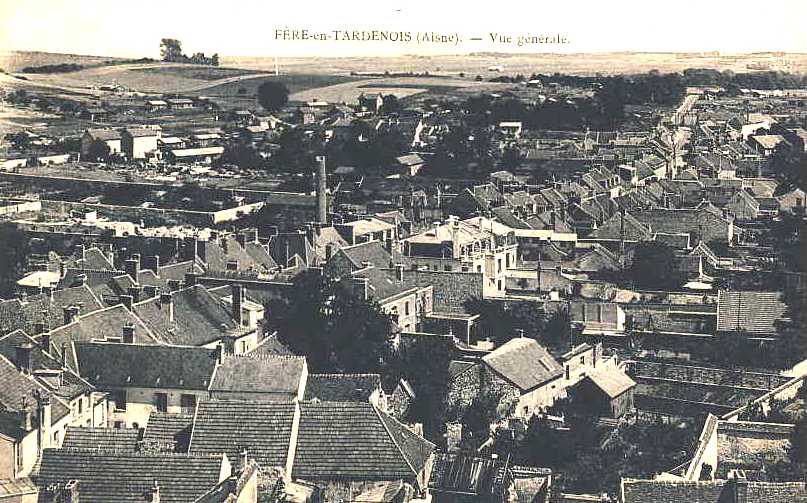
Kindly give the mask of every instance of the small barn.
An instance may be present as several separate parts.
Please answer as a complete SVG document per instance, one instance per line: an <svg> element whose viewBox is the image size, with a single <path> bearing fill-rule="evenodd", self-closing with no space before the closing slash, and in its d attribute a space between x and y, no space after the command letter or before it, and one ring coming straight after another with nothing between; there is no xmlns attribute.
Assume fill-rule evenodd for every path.
<svg viewBox="0 0 807 503"><path fill-rule="evenodd" d="M609 366L588 374L572 389L571 396L574 402L585 404L586 408L593 415L618 419L633 408L636 383L630 377L617 367Z"/></svg>

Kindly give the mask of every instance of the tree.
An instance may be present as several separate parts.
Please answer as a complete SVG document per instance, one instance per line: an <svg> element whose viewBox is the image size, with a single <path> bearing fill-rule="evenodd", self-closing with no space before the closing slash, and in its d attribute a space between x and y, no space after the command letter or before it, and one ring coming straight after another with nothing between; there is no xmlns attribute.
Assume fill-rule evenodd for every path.
<svg viewBox="0 0 807 503"><path fill-rule="evenodd" d="M16 282L25 273L29 248L28 241L25 234L14 226L10 224L0 225L0 296L7 298L13 296L16 290Z"/></svg>
<svg viewBox="0 0 807 503"><path fill-rule="evenodd" d="M680 286L682 277L676 266L676 260L672 248L662 243L654 241L639 242L634 252L633 262L627 273L627 277L633 280L637 287L659 290L664 289L674 289Z"/></svg>
<svg viewBox="0 0 807 503"><path fill-rule="evenodd" d="M111 152L110 148L104 141L100 140L94 140L90 145L88 152L88 156L91 160L101 162L106 161L109 157Z"/></svg>
<svg viewBox="0 0 807 503"><path fill-rule="evenodd" d="M185 60L186 58L183 54L180 40L171 38L162 38L160 46L160 51L163 61L170 62L180 62Z"/></svg>
<svg viewBox="0 0 807 503"><path fill-rule="evenodd" d="M402 107L397 97L392 94L383 96L383 103L380 110L381 113L384 114L396 113L400 111Z"/></svg>
<svg viewBox="0 0 807 503"><path fill-rule="evenodd" d="M211 65L214 66L219 66L219 57L218 53L215 53L211 56L210 61Z"/></svg>
<svg viewBox="0 0 807 503"><path fill-rule="evenodd" d="M267 111L276 111L285 106L288 101L289 91L285 85L279 82L267 81L261 84L257 90L257 99L259 104Z"/></svg>

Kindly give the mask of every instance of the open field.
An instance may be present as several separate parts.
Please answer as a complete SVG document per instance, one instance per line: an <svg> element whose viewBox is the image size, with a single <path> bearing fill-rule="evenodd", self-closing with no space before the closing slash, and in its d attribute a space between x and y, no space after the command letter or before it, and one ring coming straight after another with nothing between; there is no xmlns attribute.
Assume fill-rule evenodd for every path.
<svg viewBox="0 0 807 503"><path fill-rule="evenodd" d="M665 72L679 72L688 68L708 68L741 72L755 71L747 67L761 68L767 66L771 69L799 73L807 72L807 54L784 54L770 53L731 55L723 55L715 53L607 53L585 54L489 54L385 57L381 58L280 58L279 65L281 73L348 74L352 72L405 72L456 75L462 72L472 77L478 74L487 77L497 75L486 70L491 65L501 65L506 75L557 72L579 75L634 73L643 73L653 69ZM222 57L222 64L248 69L262 70L274 68L274 58L240 57Z"/></svg>
<svg viewBox="0 0 807 503"><path fill-rule="evenodd" d="M122 59L114 57L48 53L44 52L13 51L9 52L0 52L0 68L8 72L19 72L22 68L32 66L39 66L59 64L76 64L86 66L95 66Z"/></svg>
<svg viewBox="0 0 807 503"><path fill-rule="evenodd" d="M471 79L457 79L441 77L378 77L380 78L365 79L322 87L292 94L290 100L307 101L315 99L330 102L355 102L359 95L363 93L371 93L392 94L401 98L429 91L442 92L455 90L464 91L500 90L513 86L509 84L478 82Z"/></svg>

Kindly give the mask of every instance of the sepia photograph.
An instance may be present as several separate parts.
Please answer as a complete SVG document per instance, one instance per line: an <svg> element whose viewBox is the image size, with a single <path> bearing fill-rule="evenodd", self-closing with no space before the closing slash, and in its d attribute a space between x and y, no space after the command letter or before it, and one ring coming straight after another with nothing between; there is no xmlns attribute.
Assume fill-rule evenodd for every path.
<svg viewBox="0 0 807 503"><path fill-rule="evenodd" d="M130 3L95 0L0 0L0 503L807 503L807 4L804 0L644 2L633 0L547 2L381 1L146 0Z"/></svg>

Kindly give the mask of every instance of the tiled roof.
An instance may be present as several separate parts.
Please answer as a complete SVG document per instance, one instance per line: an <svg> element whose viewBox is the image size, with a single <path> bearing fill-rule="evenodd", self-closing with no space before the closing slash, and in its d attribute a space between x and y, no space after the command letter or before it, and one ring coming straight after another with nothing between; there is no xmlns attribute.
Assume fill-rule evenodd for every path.
<svg viewBox="0 0 807 503"><path fill-rule="evenodd" d="M217 362L217 349L171 346L79 342L74 344L80 375L97 386L106 387L124 387L169 388L192 390L208 390Z"/></svg>
<svg viewBox="0 0 807 503"><path fill-rule="evenodd" d="M622 479L622 503L715 503L739 502L748 503L787 503L807 500L807 491L803 482L774 483L727 480L698 481L668 480L644 480Z"/></svg>
<svg viewBox="0 0 807 503"><path fill-rule="evenodd" d="M173 446L169 450L176 452L187 452L193 423L193 416L191 415L157 412L158 411L152 411L149 416L143 435L143 440L144 444L158 445L163 446Z"/></svg>
<svg viewBox="0 0 807 503"><path fill-rule="evenodd" d="M424 466L434 447L431 443L407 430L398 422L367 403L323 402L302 402L299 433L292 475L296 478L315 480L388 480L401 479L413 481Z"/></svg>
<svg viewBox="0 0 807 503"><path fill-rule="evenodd" d="M306 383L305 400L317 399L321 401L350 402L368 402L372 394L381 388L380 374L310 374Z"/></svg>
<svg viewBox="0 0 807 503"><path fill-rule="evenodd" d="M45 449L36 481L40 488L55 484L64 484L71 480L78 480L81 501L87 503L141 503L149 498L155 481L159 487L161 503L189 503L205 493L218 483L222 475L228 476L223 455L195 456L176 454L142 454L102 452L97 450Z"/></svg>
<svg viewBox="0 0 807 503"><path fill-rule="evenodd" d="M9 479L0 479L0 500L5 500L6 498L21 497L21 499L11 501L27 501L26 495L37 495L38 489L34 483L30 478L26 477L25 478Z"/></svg>
<svg viewBox="0 0 807 503"><path fill-rule="evenodd" d="M237 332L239 328L225 307L201 285L194 286L171 292L173 307L173 320L169 319L171 311L167 305L162 304L160 295L135 304L134 309L136 314L151 331L158 340L167 344L198 346L204 345L219 339L223 336Z"/></svg>
<svg viewBox="0 0 807 503"><path fill-rule="evenodd" d="M120 428L84 427L68 426L66 430L62 445L62 448L69 449L95 449L107 451L132 452L136 450L139 434L139 429Z"/></svg>
<svg viewBox="0 0 807 503"><path fill-rule="evenodd" d="M211 392L229 392L265 394L272 395L280 399L293 400L297 395L302 380L306 371L306 362L304 357L236 355L227 355L217 369L210 388Z"/></svg>
<svg viewBox="0 0 807 503"><path fill-rule="evenodd" d="M718 331L742 331L754 334L773 334L777 332L777 322L785 317L787 308L783 300L783 295L779 292L733 291L720 290L718 294Z"/></svg>
<svg viewBox="0 0 807 503"><path fill-rule="evenodd" d="M285 467L290 446L296 406L294 403L284 403L210 400L199 403L194 422L189 452L193 454L203 454L225 452L229 459L240 459L242 451L246 449L250 458L254 459L262 468Z"/></svg>
<svg viewBox="0 0 807 503"><path fill-rule="evenodd" d="M483 362L499 375L516 386L522 391L528 391L563 374L563 368L548 352L545 348L532 338L514 338L501 346L491 353L483 357Z"/></svg>
<svg viewBox="0 0 807 503"><path fill-rule="evenodd" d="M263 339L253 348L247 353L249 354L269 356L294 356L294 353L280 341L276 334L267 336Z"/></svg>
<svg viewBox="0 0 807 503"><path fill-rule="evenodd" d="M632 380L629 376L622 371L612 366L587 374L587 378L591 381L611 398L615 398L632 388L636 386L636 382Z"/></svg>

